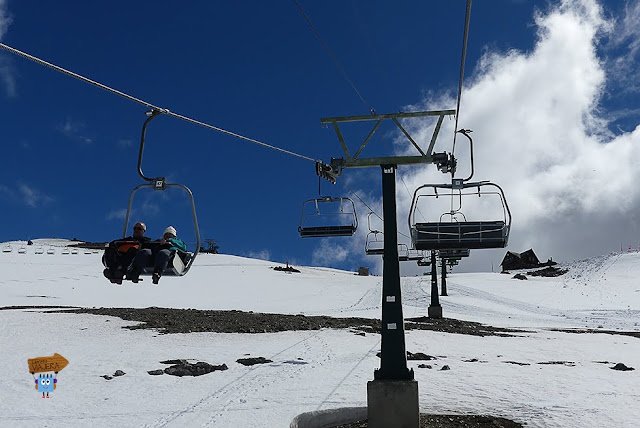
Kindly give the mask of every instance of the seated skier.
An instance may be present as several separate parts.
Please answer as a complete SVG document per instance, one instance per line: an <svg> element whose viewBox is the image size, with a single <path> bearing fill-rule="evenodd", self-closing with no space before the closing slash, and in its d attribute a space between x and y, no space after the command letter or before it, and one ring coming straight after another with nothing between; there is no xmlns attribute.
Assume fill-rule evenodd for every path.
<svg viewBox="0 0 640 428"><path fill-rule="evenodd" d="M187 248L185 243L181 239L177 238L177 232L174 227L170 226L164 230L162 239L153 242L152 244L159 243L154 252L151 248L144 248L136 252L131 270L126 278L137 284L139 280L139 276L147 266L153 266L153 271L152 280L153 284L158 284L159 280L167 266L170 259L174 253L183 254L187 252Z"/></svg>
<svg viewBox="0 0 640 428"><path fill-rule="evenodd" d="M136 254L142 246L150 241L150 238L144 236L146 229L146 225L141 222L136 222L133 228L133 235L122 239L112 241L105 250L103 257L103 263L106 267L103 272L105 277L109 279L112 283L118 284L122 284L122 280L130 269Z"/></svg>

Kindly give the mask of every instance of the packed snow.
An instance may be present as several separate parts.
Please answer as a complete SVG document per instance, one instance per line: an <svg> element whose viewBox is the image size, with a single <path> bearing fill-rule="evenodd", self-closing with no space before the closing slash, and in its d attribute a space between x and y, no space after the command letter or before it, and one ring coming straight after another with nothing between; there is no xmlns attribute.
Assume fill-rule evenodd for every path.
<svg viewBox="0 0 640 428"><path fill-rule="evenodd" d="M357 335L351 330L292 331L260 334L212 333L160 334L154 330L121 328L135 323L112 317L52 312L32 307L156 307L252 311L256 312L380 318L382 278L326 268L296 266L302 273L285 273L272 270L278 263L227 255L200 254L186 278L163 277L157 287L148 279L138 284L113 285L102 276L101 251L64 251L70 241L41 239L28 246L22 241L0 243L0 334L3 387L0 391L0 427L44 426L153 427L215 426L226 427L285 427L300 413L325 409L366 406L366 386L379 364L380 336L376 334ZM408 361L419 383L420 404L422 413L488 414L505 417L532 427L636 427L640 420L640 338L617 334L572 333L561 330L640 331L640 252L612 254L563 265L569 273L553 278L529 276L527 281L512 279L513 274L483 273L450 274L447 279L448 296L440 298L445 317L525 330L513 337L483 337L418 330L406 331L406 350L437 356L429 368L417 368L421 361ZM60 353L70 364L58 374L57 388L46 400L35 390L26 359ZM404 318L426 316L430 300L430 277L402 277ZM227 365L229 369L196 377L152 376L146 372L167 367L160 360L181 359ZM248 356L269 358L273 362L246 367L235 361ZM637 370L617 371L610 368L620 362ZM127 374L107 380L118 369ZM446 364L451 370L439 370Z"/></svg>

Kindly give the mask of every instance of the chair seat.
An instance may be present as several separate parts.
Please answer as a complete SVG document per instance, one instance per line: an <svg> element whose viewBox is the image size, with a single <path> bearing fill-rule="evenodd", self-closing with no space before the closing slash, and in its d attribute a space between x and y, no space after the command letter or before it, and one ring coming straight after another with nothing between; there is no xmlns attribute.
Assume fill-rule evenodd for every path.
<svg viewBox="0 0 640 428"><path fill-rule="evenodd" d="M418 223L411 230L411 234L415 249L420 250L458 249L462 248L469 249L503 248L507 245L509 230L504 221L472 221L474 222Z"/></svg>
<svg viewBox="0 0 640 428"><path fill-rule="evenodd" d="M348 225L344 226L330 226L308 227L299 227L298 230L301 237L324 237L347 236L352 236L355 232L356 228L352 225Z"/></svg>

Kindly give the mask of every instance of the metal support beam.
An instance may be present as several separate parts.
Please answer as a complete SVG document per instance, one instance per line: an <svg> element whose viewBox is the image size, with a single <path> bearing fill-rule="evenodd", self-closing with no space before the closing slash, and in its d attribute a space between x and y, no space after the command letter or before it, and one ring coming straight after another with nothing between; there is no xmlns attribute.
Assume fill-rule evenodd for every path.
<svg viewBox="0 0 640 428"><path fill-rule="evenodd" d="M455 115L455 109L448 109L446 110L425 111L417 112L413 112L369 115L349 116L338 117L322 118L320 123L326 124L336 122L349 122L366 121L397 118L410 118L432 116Z"/></svg>
<svg viewBox="0 0 640 428"><path fill-rule="evenodd" d="M352 158L350 154L346 143L337 123L334 122L333 125L338 138L344 152L348 160Z"/></svg>
<svg viewBox="0 0 640 428"><path fill-rule="evenodd" d="M426 155L413 139L396 118L392 118L394 122L412 144L418 151L422 156ZM441 119L444 116L440 116Z"/></svg>
<svg viewBox="0 0 640 428"><path fill-rule="evenodd" d="M429 318L442 318L442 308L439 302L437 279L437 268L436 251L432 249L431 254L431 303L428 309L428 314Z"/></svg>
<svg viewBox="0 0 640 428"><path fill-rule="evenodd" d="M377 121L373 128L364 141L356 153L352 158L356 159L362 151L366 146L371 138L374 134L382 122L382 118L381 120ZM338 125L334 123L335 127L336 126Z"/></svg>
<svg viewBox="0 0 640 428"><path fill-rule="evenodd" d="M432 153L433 148L435 144L437 136L441 127L444 117L444 115L443 115L439 117L439 118L435 128L429 146L427 150L427 153Z"/></svg>
<svg viewBox="0 0 640 428"><path fill-rule="evenodd" d="M340 170L346 168L373 167L379 167L380 165L387 164L391 162L396 165L409 165L434 163L433 158L430 154L425 156L402 156L380 157L370 158L354 159L332 158L331 165L334 170Z"/></svg>
<svg viewBox="0 0 640 428"><path fill-rule="evenodd" d="M397 225L395 171L397 165L382 165L382 187L384 227L383 283L382 296L382 316L380 369L375 370L374 375L375 380L410 380L414 378L413 369L409 370L407 366L404 330L404 322L401 297L400 276L397 242Z"/></svg>
<svg viewBox="0 0 640 428"><path fill-rule="evenodd" d="M455 115L455 110L438 110L436 111L427 111L404 113L394 113L390 114L335 117L321 119L321 124L332 124L342 148L346 159L340 159L332 160L332 166L335 171L341 171L342 168L379 166L388 164L393 165L434 163L433 159L431 155L438 134L445 115ZM372 137L382 122L387 119L392 120L421 156L384 157L366 158L358 158L370 141ZM430 117L439 117L427 149L423 151L420 146L410 135L398 120L404 118L409 118ZM363 121L376 121L373 128L364 140L353 157L348 148L348 146L339 128L339 123L354 122L360 122Z"/></svg>
<svg viewBox="0 0 640 428"><path fill-rule="evenodd" d="M447 291L446 279L447 271L447 266L446 259L442 258L441 261L442 265L441 282L441 296L448 296Z"/></svg>

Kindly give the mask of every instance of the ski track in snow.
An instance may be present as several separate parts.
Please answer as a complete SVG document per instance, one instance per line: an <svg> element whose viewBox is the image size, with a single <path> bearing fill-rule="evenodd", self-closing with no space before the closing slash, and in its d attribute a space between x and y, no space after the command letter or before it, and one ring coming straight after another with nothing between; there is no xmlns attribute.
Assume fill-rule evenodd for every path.
<svg viewBox="0 0 640 428"><path fill-rule="evenodd" d="M248 371L215 391L184 408L169 414L151 424L143 425L148 428L157 428L164 427L174 422L179 426L192 426L196 423L200 426L214 426L233 407L242 402L243 399L259 389L265 389L277 382L281 382L283 378L294 378L296 373L302 371L302 364L291 364L279 363L282 373L277 377L269 377L265 379L262 373L264 366L260 364L248 367ZM273 360L286 351L301 348L303 357L311 357L317 359L320 352L309 344L312 339L316 339L320 332L314 332L298 342L267 358ZM331 358L325 353L320 353L322 356L320 360L326 362ZM212 416L203 419L203 415L209 414ZM273 362L267 364L273 366ZM324 351L321 346L320 351Z"/></svg>

